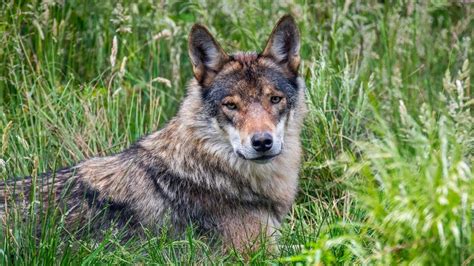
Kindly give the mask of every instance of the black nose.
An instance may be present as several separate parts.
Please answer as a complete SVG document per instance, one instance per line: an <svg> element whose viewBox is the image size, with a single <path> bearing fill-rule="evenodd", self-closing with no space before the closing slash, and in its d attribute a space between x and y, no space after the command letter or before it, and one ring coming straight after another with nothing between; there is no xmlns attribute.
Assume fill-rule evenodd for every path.
<svg viewBox="0 0 474 266"><path fill-rule="evenodd" d="M261 152L265 152L271 149L272 147L273 142L272 135L266 132L264 133L257 133L252 136L251 140L252 146L256 151Z"/></svg>

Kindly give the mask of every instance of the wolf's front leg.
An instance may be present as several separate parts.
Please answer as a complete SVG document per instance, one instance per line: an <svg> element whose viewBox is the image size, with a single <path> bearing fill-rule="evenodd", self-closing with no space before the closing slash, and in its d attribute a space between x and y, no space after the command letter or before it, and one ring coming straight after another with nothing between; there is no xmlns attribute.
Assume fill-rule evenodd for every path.
<svg viewBox="0 0 474 266"><path fill-rule="evenodd" d="M247 212L249 213L240 212L224 219L222 221L220 225L220 231L222 232L224 247L227 251L234 249L242 254L247 255L257 251L262 248L270 252L276 251L276 244L279 222L266 212L262 211L257 212Z"/></svg>

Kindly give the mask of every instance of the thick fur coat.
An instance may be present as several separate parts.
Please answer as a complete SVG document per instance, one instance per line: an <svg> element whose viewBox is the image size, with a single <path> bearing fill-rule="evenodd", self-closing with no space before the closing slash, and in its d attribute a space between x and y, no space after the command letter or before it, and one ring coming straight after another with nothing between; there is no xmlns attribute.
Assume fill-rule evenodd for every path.
<svg viewBox="0 0 474 266"><path fill-rule="evenodd" d="M239 53L227 55L203 26L197 25L190 31L189 50L195 77L189 84L188 92L176 116L162 129L142 138L129 148L115 155L88 159L74 166L43 177L45 181L37 190L44 200L53 198L67 217L67 223L71 225L93 224L94 230L101 230L112 225L125 227L132 234L144 228L157 229L165 223L178 233L191 223L202 234L212 233L222 239L225 247L248 248L262 234L271 238L277 231L294 201L297 190L301 154L300 135L304 116L306 112L304 83L297 73L299 64L299 32L292 17L286 15L277 24L262 53ZM19 202L19 191L28 194L31 189L31 179L0 183L4 209L10 200ZM261 153L254 145L263 145L255 140L256 133L265 132L270 139L272 147Z"/></svg>

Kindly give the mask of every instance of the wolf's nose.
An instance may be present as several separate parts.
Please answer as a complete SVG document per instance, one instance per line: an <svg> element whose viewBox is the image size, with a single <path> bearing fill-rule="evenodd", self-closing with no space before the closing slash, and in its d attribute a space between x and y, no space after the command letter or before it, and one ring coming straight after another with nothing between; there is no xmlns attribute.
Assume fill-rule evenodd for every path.
<svg viewBox="0 0 474 266"><path fill-rule="evenodd" d="M271 149L272 148L273 140L271 134L270 134L266 132L264 133L257 133L252 136L251 140L252 146L256 151L261 152L265 152Z"/></svg>

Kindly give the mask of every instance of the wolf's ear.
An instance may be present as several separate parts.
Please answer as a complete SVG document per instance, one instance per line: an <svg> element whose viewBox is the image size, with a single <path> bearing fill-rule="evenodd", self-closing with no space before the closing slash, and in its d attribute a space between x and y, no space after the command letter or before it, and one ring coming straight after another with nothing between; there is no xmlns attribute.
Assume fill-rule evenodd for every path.
<svg viewBox="0 0 474 266"><path fill-rule="evenodd" d="M208 77L215 75L229 59L229 56L227 55L205 27L199 24L195 24L191 30L188 41L188 50L193 68L194 75L198 82L203 82Z"/></svg>
<svg viewBox="0 0 474 266"><path fill-rule="evenodd" d="M289 70L295 74L297 73L300 62L299 50L300 48L300 42L299 31L294 19L291 15L284 15L278 22L274 28L268 40L265 48L262 55L272 57L277 63L285 65Z"/></svg>

